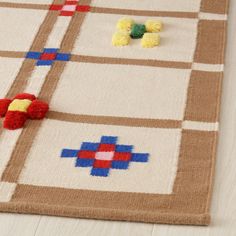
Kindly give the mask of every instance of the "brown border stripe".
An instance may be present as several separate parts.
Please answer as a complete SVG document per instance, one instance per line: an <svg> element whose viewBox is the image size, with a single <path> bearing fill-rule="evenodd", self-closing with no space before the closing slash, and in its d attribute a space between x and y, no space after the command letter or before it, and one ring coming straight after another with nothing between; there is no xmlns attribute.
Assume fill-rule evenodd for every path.
<svg viewBox="0 0 236 236"><path fill-rule="evenodd" d="M49 6L50 5L42 4L35 4L19 3L12 3L4 2L0 2L0 7L12 8L16 8L31 9L44 10L48 10Z"/></svg>
<svg viewBox="0 0 236 236"><path fill-rule="evenodd" d="M228 10L229 2L228 0L202 0L201 9L199 9L203 12L215 13L220 14L227 14Z"/></svg>
<svg viewBox="0 0 236 236"><path fill-rule="evenodd" d="M220 101L221 81L223 77L223 72L210 72L196 71L192 71L189 84L188 92L188 96L185 113L185 120L199 121L208 122L214 122L218 121L219 115L219 108L218 108Z"/></svg>
<svg viewBox="0 0 236 236"><path fill-rule="evenodd" d="M177 174L174 185L174 194L156 194L136 193L86 190L69 189L54 187L43 187L27 185L22 184L18 185L10 203L5 208L12 211L14 204L17 204L17 209L23 210L29 207L29 212L40 213L39 210L43 213L65 216L80 217L103 219L124 220L165 223L180 224L198 224L205 225L209 224L210 219L208 212L209 197L211 185L211 180L215 154L212 150L216 143L216 132L208 132L184 130L182 135L181 148ZM36 207L33 211L31 207ZM53 208L46 208L49 206Z"/></svg>
<svg viewBox="0 0 236 236"><path fill-rule="evenodd" d="M108 209L98 208L84 207L78 208L66 206L67 207L61 206L50 205L31 203L27 203L24 201L22 202L4 203L0 203L0 208L2 212L20 213L31 214L50 215L68 217L72 217L89 219L112 220L129 221L149 223L173 224L180 225L182 224L187 225L199 225L203 226L205 225L209 225L210 221L210 216L207 214L198 214L170 213L160 212L156 213L143 211L131 211L120 209L106 208ZM28 193L35 194L40 194L40 191L31 191L31 189L27 189L25 194L27 197ZM20 187L23 185L17 185Z"/></svg>
<svg viewBox="0 0 236 236"><path fill-rule="evenodd" d="M24 58L26 53L25 52L21 52L17 51L19 52L13 51L0 51L0 57L4 57L15 58Z"/></svg>
<svg viewBox="0 0 236 236"><path fill-rule="evenodd" d="M121 117L101 116L86 115L72 114L53 111L49 111L47 115L48 120L49 119L53 119L63 121L81 123L97 124L114 125L123 126L140 127L161 128L181 128L182 122L177 120L152 119L134 118Z"/></svg>
<svg viewBox="0 0 236 236"><path fill-rule="evenodd" d="M226 21L222 21L218 20L217 21L211 20L200 20L198 26L198 40L197 47L195 55L194 62L200 63L215 64L223 64L224 62L224 58L222 54L223 51L224 53L225 41L225 33Z"/></svg>
<svg viewBox="0 0 236 236"><path fill-rule="evenodd" d="M160 67L175 68L184 69L191 69L191 67L192 63L185 62L171 61L163 61L153 60L133 59L120 58L102 57L90 56L76 55L72 55L71 57L71 61L78 62L92 63L105 64L113 64L132 65L138 65L145 66Z"/></svg>
<svg viewBox="0 0 236 236"><path fill-rule="evenodd" d="M196 193L203 194L207 198L209 193L208 189L211 181L210 176L211 175L210 171L213 167L215 155L215 150L217 138L217 132L213 131L206 132L202 131L192 130L182 130L182 136L178 166L177 175L175 180L174 189L174 194L185 194ZM193 204L198 204L205 208L206 200L204 200L201 204L200 200ZM184 197L181 201L185 201Z"/></svg>
<svg viewBox="0 0 236 236"><path fill-rule="evenodd" d="M198 12L181 12L163 11L154 11L142 10L124 9L108 8L98 7L92 6L90 12L96 13L115 14L127 15L144 16L155 16L168 17L187 18L198 18Z"/></svg>

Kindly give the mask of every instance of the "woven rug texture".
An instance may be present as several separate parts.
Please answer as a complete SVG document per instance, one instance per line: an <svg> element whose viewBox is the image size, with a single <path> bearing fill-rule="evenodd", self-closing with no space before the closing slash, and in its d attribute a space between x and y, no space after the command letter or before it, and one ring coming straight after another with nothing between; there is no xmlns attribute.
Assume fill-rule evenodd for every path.
<svg viewBox="0 0 236 236"><path fill-rule="evenodd" d="M132 221L154 223L204 225L210 225L210 209L216 157L221 90L223 77L228 5L228 0L63 0L0 0L0 181L0 211L84 218Z"/></svg>

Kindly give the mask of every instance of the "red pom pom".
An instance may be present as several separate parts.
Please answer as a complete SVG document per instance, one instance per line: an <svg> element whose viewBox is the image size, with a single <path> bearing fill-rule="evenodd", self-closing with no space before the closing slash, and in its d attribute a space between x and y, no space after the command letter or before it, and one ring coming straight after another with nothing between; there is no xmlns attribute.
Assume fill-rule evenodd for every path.
<svg viewBox="0 0 236 236"><path fill-rule="evenodd" d="M0 117L4 117L7 112L9 105L12 101L13 100L7 99L0 99Z"/></svg>
<svg viewBox="0 0 236 236"><path fill-rule="evenodd" d="M16 99L23 99L21 100L26 99L27 99L32 101L36 99L36 97L32 94L24 93L22 93L17 95L13 98Z"/></svg>
<svg viewBox="0 0 236 236"><path fill-rule="evenodd" d="M27 114L28 113L16 111L8 111L6 114L3 125L5 129L14 130L23 127L28 117Z"/></svg>
<svg viewBox="0 0 236 236"><path fill-rule="evenodd" d="M48 104L39 100L34 100L28 108L27 110L28 116L32 119L40 119L44 118L49 108Z"/></svg>

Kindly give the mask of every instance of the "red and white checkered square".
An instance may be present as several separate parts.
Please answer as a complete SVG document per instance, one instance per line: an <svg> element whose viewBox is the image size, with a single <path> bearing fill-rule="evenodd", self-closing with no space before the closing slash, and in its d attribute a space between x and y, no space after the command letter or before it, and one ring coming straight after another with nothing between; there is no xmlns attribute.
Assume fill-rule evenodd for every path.
<svg viewBox="0 0 236 236"><path fill-rule="evenodd" d="M76 10L76 8L78 1L75 1L67 0L63 6L61 10L61 11L60 15L63 16L72 16Z"/></svg>
<svg viewBox="0 0 236 236"><path fill-rule="evenodd" d="M86 5L78 5L78 0L65 0L67 1L63 4L65 5L57 5L53 4L50 6L50 10L59 11L60 11L60 16L73 16L76 11L81 12L86 12L90 10L90 6Z"/></svg>

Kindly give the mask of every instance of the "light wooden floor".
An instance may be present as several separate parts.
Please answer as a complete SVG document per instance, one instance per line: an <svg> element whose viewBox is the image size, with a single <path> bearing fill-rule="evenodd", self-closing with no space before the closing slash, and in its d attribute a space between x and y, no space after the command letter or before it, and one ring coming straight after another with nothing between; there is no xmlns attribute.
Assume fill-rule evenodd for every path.
<svg viewBox="0 0 236 236"><path fill-rule="evenodd" d="M98 236L103 235L115 236L119 235L150 236L155 236L159 235L164 236L220 236L236 236L236 30L235 26L236 18L236 0L231 0L229 26L227 55L226 60L226 64L225 77L223 89L223 97L221 115L220 137L216 170L216 175L212 205L211 211L212 217L212 224L208 227L177 226L145 224L138 223L118 222L74 219L54 217L10 214L0 214L0 236L75 236L94 235Z"/></svg>

